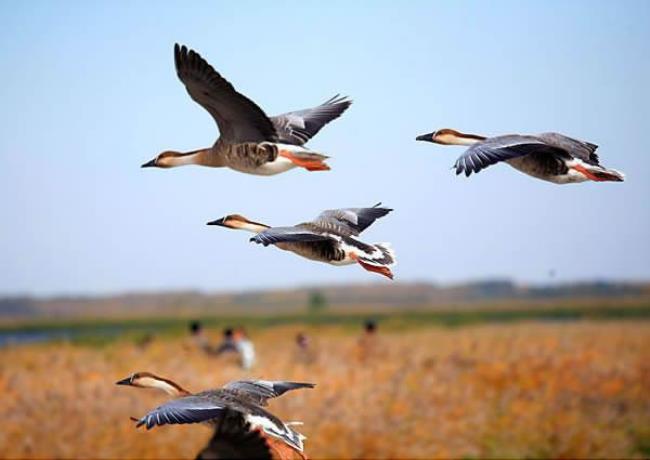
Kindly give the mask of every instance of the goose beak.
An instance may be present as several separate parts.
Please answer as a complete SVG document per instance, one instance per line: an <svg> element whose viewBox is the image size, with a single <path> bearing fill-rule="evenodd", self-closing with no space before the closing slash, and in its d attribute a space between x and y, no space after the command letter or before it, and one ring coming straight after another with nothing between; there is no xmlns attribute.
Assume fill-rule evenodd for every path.
<svg viewBox="0 0 650 460"><path fill-rule="evenodd" d="M131 379L132 378L128 377L127 378L120 380L116 382L116 385L131 385Z"/></svg>
<svg viewBox="0 0 650 460"><path fill-rule="evenodd" d="M431 132L431 133L420 135L416 137L417 142L418 141L422 141L433 142L433 139L436 133L437 132Z"/></svg>
<svg viewBox="0 0 650 460"><path fill-rule="evenodd" d="M156 165L156 159L154 159L141 165L142 168L153 167L157 166Z"/></svg>
<svg viewBox="0 0 650 460"><path fill-rule="evenodd" d="M211 225L226 226L225 223L225 218L221 218L216 220L208 222L207 223L206 225Z"/></svg>

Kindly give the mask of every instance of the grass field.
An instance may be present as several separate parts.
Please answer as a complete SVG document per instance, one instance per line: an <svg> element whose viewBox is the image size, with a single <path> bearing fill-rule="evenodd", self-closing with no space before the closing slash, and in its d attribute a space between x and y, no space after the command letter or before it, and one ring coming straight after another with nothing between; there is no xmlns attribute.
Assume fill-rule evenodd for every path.
<svg viewBox="0 0 650 460"><path fill-rule="evenodd" d="M136 430L128 416L140 416L166 398L158 393L113 385L115 381L141 369L173 378L193 391L213 387L243 376L312 381L318 383L316 390L297 392L271 402L271 410L287 420L303 420L307 454L314 458L351 457L552 457L556 458L650 456L650 320L640 319L632 321L518 322L467 325L453 328L434 326L387 328L366 347L359 346L357 333L349 327L322 325L277 325L253 330L260 363L249 373L240 370L230 358L218 359L201 354L182 337L162 336L143 349L125 338L98 346L59 343L0 348L0 410L3 415L0 444L2 457L117 458L192 458L211 433L203 426L170 426L147 431ZM301 361L292 340L299 329L307 332L314 339L315 361L308 363Z"/></svg>

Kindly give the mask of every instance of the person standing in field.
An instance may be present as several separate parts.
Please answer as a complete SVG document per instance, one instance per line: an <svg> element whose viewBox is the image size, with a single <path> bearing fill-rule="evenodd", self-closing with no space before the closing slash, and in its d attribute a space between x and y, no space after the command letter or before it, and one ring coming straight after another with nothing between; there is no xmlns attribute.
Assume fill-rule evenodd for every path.
<svg viewBox="0 0 650 460"><path fill-rule="evenodd" d="M253 343L248 337L243 327L240 327L235 330L228 328L224 329L224 338L222 342L214 351L217 356L226 353L237 353L239 358L239 364L243 369L248 370L252 368L255 363L255 349Z"/></svg>
<svg viewBox="0 0 650 460"><path fill-rule="evenodd" d="M310 338L303 332L299 332L295 338L296 349L295 350L295 361L308 365L316 361L316 351L312 343Z"/></svg>
<svg viewBox="0 0 650 460"><path fill-rule="evenodd" d="M380 357L383 353L380 339L377 332L378 329L376 320L371 319L367 319L364 324L363 331L357 342L357 354L358 358L361 363L367 363Z"/></svg>
<svg viewBox="0 0 650 460"><path fill-rule="evenodd" d="M207 337L204 332L204 329L202 323L198 321L192 321L189 325L189 330L192 341L195 346L204 352L210 354L212 350Z"/></svg>
<svg viewBox="0 0 650 460"><path fill-rule="evenodd" d="M235 332L234 338L236 347L240 357L240 365L245 370L251 369L254 365L256 360L255 349L253 343L248 336L244 328L240 327Z"/></svg>

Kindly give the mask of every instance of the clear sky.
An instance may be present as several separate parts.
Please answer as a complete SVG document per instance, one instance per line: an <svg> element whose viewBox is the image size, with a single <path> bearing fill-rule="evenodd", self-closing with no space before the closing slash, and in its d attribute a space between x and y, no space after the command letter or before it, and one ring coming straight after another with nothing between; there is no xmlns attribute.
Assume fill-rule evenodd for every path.
<svg viewBox="0 0 650 460"><path fill-rule="evenodd" d="M497 276L544 283L554 269L557 281L600 278L650 279L650 148L650 1L438 2L102 2L0 2L0 162L0 294L106 293L141 290L198 288L208 290L259 288L382 280L356 267L331 267L250 243L246 234L204 224L233 211L272 225L294 224L313 217L323 209L374 204L380 201L396 210L363 234L368 242L391 241L398 254L397 279L451 282ZM189 167L170 170L142 169L138 166L165 149L188 150L211 145L218 133L210 116L189 98L174 72L172 51L175 41L196 49L238 89L271 114L312 106L339 92L355 99L349 111L322 131L309 145L332 156L330 173L310 173L298 169L275 177L255 177L228 170ZM466 180L449 170L462 148L414 142L415 136L444 126L486 135L556 131L599 144L602 163L627 173L626 183L588 183L560 186L533 179L501 164Z"/></svg>

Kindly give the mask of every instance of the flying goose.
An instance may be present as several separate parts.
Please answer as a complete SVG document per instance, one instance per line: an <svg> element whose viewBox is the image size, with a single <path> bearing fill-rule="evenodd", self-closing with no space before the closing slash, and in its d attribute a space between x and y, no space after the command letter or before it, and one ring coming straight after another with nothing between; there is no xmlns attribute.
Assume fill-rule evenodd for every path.
<svg viewBox="0 0 650 460"><path fill-rule="evenodd" d="M259 175L275 175L299 166L313 172L330 169L324 161L329 157L302 147L306 142L319 132L324 125L340 116L351 104L351 100L337 95L316 107L287 113L269 118L260 107L239 92L196 52L175 44L174 51L176 72L192 99L206 109L216 122L220 136L212 147L187 152L165 151L141 167L167 168L192 164L213 167L227 167L245 173Z"/></svg>
<svg viewBox="0 0 650 460"><path fill-rule="evenodd" d="M269 399L278 397L289 391L304 388L314 388L316 384L284 381L248 380L233 381L220 388L193 394L171 380L157 376L149 372L137 372L126 378L118 381L117 385L126 385L141 388L156 388L175 398L151 411L137 421L136 428L145 425L147 429L167 424L208 423L217 426L218 431L221 422L235 417L240 426L249 426L254 430L259 430L263 435L273 438L302 453L304 448L303 443L305 437L291 428L289 423L285 423L265 409ZM228 424L234 423L231 419Z"/></svg>
<svg viewBox="0 0 650 460"><path fill-rule="evenodd" d="M229 228L249 231L257 234L250 241L267 246L272 244L281 249L293 252L305 258L335 265L348 265L357 263L367 271L378 273L393 280L393 275L390 268L396 263L394 252L388 243L368 244L356 238L377 219L387 215L392 209L380 207L381 203L369 208L351 208L328 210L321 213L315 220L290 227L273 227L252 221L241 215L233 214L207 223L207 225L217 225Z"/></svg>
<svg viewBox="0 0 650 460"><path fill-rule="evenodd" d="M623 182L625 175L615 170L607 169L600 165L598 156L595 152L598 146L594 144L574 139L558 133L543 133L535 135L521 135L517 134L505 135L488 138L478 135L462 133L451 129L441 129L434 132L418 136L416 140L432 142L444 145L463 145L469 147L457 160L454 166L457 175L463 173L468 176L496 163L503 161L520 171L533 177L558 184L577 183L589 180L600 182L605 181Z"/></svg>

